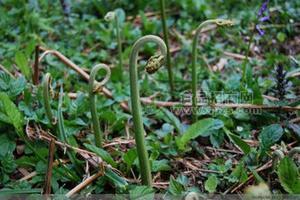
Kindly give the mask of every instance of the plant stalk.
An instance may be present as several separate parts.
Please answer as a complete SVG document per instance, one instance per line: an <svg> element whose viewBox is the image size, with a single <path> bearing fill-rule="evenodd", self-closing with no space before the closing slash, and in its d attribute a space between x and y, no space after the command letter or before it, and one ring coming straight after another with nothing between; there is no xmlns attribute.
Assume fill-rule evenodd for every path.
<svg viewBox="0 0 300 200"><path fill-rule="evenodd" d="M171 62L171 58L169 44L169 37L166 20L165 4L165 0L160 0L160 3L161 19L163 31L164 39L167 49L166 63L168 71L169 84L170 90L170 94L173 99L174 95L174 81L172 67Z"/></svg>
<svg viewBox="0 0 300 200"><path fill-rule="evenodd" d="M151 35L147 35L137 40L134 44L131 53L129 62L130 82L131 101L132 107L132 113L134 125L135 134L135 138L141 173L142 181L144 185L152 186L152 181L150 165L148 158L148 155L145 144L144 131L141 113L141 103L139 91L138 81L137 64L137 60L139 51L146 43L151 42L155 42L159 47L161 52L164 57L167 53L167 48L163 40L157 36Z"/></svg>
<svg viewBox="0 0 300 200"><path fill-rule="evenodd" d="M122 40L120 31L119 22L118 16L115 17L116 28L117 40L118 44L118 48L119 64L119 73L121 74L120 77L122 81L123 78L123 65L122 50Z"/></svg>
<svg viewBox="0 0 300 200"><path fill-rule="evenodd" d="M193 39L192 46L192 107L193 121L195 122L197 119L197 112L196 114L197 108L197 72L196 68L197 60L197 50L198 40L199 36L201 33L202 28L209 24L215 24L219 26L229 26L233 25L233 22L231 20L217 19L213 19L211 20L207 20L203 22L197 27L196 32Z"/></svg>
<svg viewBox="0 0 300 200"><path fill-rule="evenodd" d="M103 139L103 135L100 129L99 118L98 120L97 114L96 103L95 86L97 87L101 87L109 80L111 72L108 66L104 64L98 64L92 68L89 81L89 96L91 113L93 126L93 130L95 138L95 143L97 147L101 148L102 146ZM96 83L95 80L97 72L101 69L105 69L106 71L106 75L104 79L99 83Z"/></svg>
<svg viewBox="0 0 300 200"><path fill-rule="evenodd" d="M53 125L54 124L54 120L53 115L51 108L50 101L49 88L51 84L51 77L50 73L46 73L45 77L44 75L43 86L43 101L45 109L45 112L48 119L50 123L51 124Z"/></svg>

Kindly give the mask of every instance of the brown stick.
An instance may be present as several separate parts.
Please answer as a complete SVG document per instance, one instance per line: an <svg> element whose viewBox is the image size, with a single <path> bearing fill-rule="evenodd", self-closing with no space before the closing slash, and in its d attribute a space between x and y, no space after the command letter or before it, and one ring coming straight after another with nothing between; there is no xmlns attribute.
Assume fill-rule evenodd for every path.
<svg viewBox="0 0 300 200"><path fill-rule="evenodd" d="M65 196L68 198L72 196L80 191L86 187L99 177L103 175L103 173L104 172L100 171L99 172L91 176L82 182L67 193Z"/></svg>
<svg viewBox="0 0 300 200"><path fill-rule="evenodd" d="M237 60L242 60L246 59L246 56L243 55L230 52L224 51L224 55L234 58L239 59ZM250 57L249 59L251 59Z"/></svg>
<svg viewBox="0 0 300 200"><path fill-rule="evenodd" d="M35 61L33 67L33 83L34 85L38 85L39 83L39 54L40 48L38 44L35 49Z"/></svg>
<svg viewBox="0 0 300 200"><path fill-rule="evenodd" d="M51 180L52 176L53 162L54 155L55 149L55 140L52 138L49 145L49 149L48 162L48 166L46 175L45 179L45 183L43 191L43 194L47 195L51 194Z"/></svg>

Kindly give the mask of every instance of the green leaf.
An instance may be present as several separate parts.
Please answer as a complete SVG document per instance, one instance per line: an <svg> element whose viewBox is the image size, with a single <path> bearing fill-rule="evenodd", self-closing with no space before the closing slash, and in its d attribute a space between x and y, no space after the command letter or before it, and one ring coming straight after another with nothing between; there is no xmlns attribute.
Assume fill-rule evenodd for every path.
<svg viewBox="0 0 300 200"><path fill-rule="evenodd" d="M227 129L224 127L223 129L231 141L237 146L246 154L248 154L249 153L251 149L249 145L244 141L236 135L232 133Z"/></svg>
<svg viewBox="0 0 300 200"><path fill-rule="evenodd" d="M291 158L287 157L284 157L280 162L278 166L278 170L277 171L279 179L280 182L285 191L291 194L300 194L300 181L299 170L296 165Z"/></svg>
<svg viewBox="0 0 300 200"><path fill-rule="evenodd" d="M8 139L9 138L5 135L1 135L0 138L0 158L3 157L8 154L12 154L15 149L16 145L15 142L12 141Z"/></svg>
<svg viewBox="0 0 300 200"><path fill-rule="evenodd" d="M18 133L22 133L23 129L23 117L21 113L19 111L16 106L10 99L6 93L0 92L0 120L3 120L3 122L11 124L14 126Z"/></svg>
<svg viewBox="0 0 300 200"><path fill-rule="evenodd" d="M176 143L178 147L180 150L184 150L185 149L185 145L191 140L208 132L213 130L217 130L223 127L224 125L222 121L217 119L207 118L208 119L203 119L198 121L190 126L186 132L180 137L176 139Z"/></svg>
<svg viewBox="0 0 300 200"><path fill-rule="evenodd" d="M259 139L262 150L268 150L275 142L279 141L283 134L283 130L281 126L282 125L277 124L273 124L273 125L268 126L264 128L261 132L259 136Z"/></svg>
<svg viewBox="0 0 300 200"><path fill-rule="evenodd" d="M93 145L88 144L84 144L85 147L89 150L95 153L105 161L111 165L112 167L116 167L117 165L117 164L113 159L110 154L106 151Z"/></svg>
<svg viewBox="0 0 300 200"><path fill-rule="evenodd" d="M284 42L286 38L286 34L282 32L277 33L277 37L276 35L277 39L281 42Z"/></svg>
<svg viewBox="0 0 300 200"><path fill-rule="evenodd" d="M170 122L176 129L179 134L182 134L182 125L179 119L171 112L165 108L160 108L160 109L165 115Z"/></svg>
<svg viewBox="0 0 300 200"><path fill-rule="evenodd" d="M180 195L183 191L184 193L184 186L172 177L170 178L170 182L168 190L172 195Z"/></svg>
<svg viewBox="0 0 300 200"><path fill-rule="evenodd" d="M247 179L248 178L247 171L246 171L244 166L243 163L239 163L236 167L232 172L229 177L229 179L231 182L235 182L244 183Z"/></svg>
<svg viewBox="0 0 300 200"><path fill-rule="evenodd" d="M26 85L26 81L24 77L22 76L15 79L14 79L6 73L0 72L0 90L1 92L5 92L10 98L14 98L20 94L25 89Z"/></svg>
<svg viewBox="0 0 300 200"><path fill-rule="evenodd" d="M152 172L166 171L170 171L171 169L171 167L169 165L169 161L165 159L161 160L156 160L152 161Z"/></svg>
<svg viewBox="0 0 300 200"><path fill-rule="evenodd" d="M27 58L26 58L25 54L21 53L23 52L18 51L15 56L15 63L16 63L18 67L28 80L29 78L30 80L31 74L31 69L28 64Z"/></svg>
<svg viewBox="0 0 300 200"><path fill-rule="evenodd" d="M215 192L219 181L218 180L216 176L214 175L210 175L206 181L205 182L205 191L206 189L209 193L213 193Z"/></svg>
<svg viewBox="0 0 300 200"><path fill-rule="evenodd" d="M121 177L111 170L112 169L107 168L105 172L105 177L107 177L109 181L113 183L116 187L122 189L127 189L125 188L129 185L128 184L124 178L122 177Z"/></svg>
<svg viewBox="0 0 300 200"><path fill-rule="evenodd" d="M137 186L135 187L129 191L130 197L130 199L135 200L153 200L154 198L154 193L155 195L153 188L146 186Z"/></svg>
<svg viewBox="0 0 300 200"><path fill-rule="evenodd" d="M123 159L124 161L127 165L127 169L129 170L137 157L137 153L136 149L131 149L129 150L123 155Z"/></svg>
<svg viewBox="0 0 300 200"><path fill-rule="evenodd" d="M42 190L43 189L1 189L0 192L0 198L2 195L2 197L6 195L22 194L40 194Z"/></svg>

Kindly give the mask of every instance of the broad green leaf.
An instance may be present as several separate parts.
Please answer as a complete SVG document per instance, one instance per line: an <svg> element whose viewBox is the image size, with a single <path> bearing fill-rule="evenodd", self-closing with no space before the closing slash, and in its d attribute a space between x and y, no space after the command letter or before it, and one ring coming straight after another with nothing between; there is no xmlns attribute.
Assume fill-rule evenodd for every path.
<svg viewBox="0 0 300 200"><path fill-rule="evenodd" d="M261 132L259 136L259 139L262 150L268 150L275 142L279 141L283 134L283 130L281 126L282 125L276 124L272 124L272 125L265 127Z"/></svg>
<svg viewBox="0 0 300 200"><path fill-rule="evenodd" d="M209 192L209 193L213 193L215 192L218 185L218 181L219 182L216 176L214 175L210 175L206 181L205 182L205 190Z"/></svg>
<svg viewBox="0 0 300 200"><path fill-rule="evenodd" d="M179 134L182 134L182 125L180 121L173 113L168 110L164 108L160 108L160 109L165 115L169 120L170 122L176 129Z"/></svg>
<svg viewBox="0 0 300 200"><path fill-rule="evenodd" d="M15 61L18 67L28 80L31 76L31 69L28 63L26 56L22 52L18 51L15 56Z"/></svg>
<svg viewBox="0 0 300 200"><path fill-rule="evenodd" d="M23 117L16 106L10 99L6 93L0 92L0 111L1 115L0 116L0 121L2 118L2 116L6 118L5 119L3 122L11 124L14 126L18 133L21 133L23 130Z"/></svg>
<svg viewBox="0 0 300 200"><path fill-rule="evenodd" d="M24 77L22 76L15 79L14 79L6 73L0 72L0 92L5 92L10 98L14 98L20 94L25 89L26 85L26 81Z"/></svg>
<svg viewBox="0 0 300 200"><path fill-rule="evenodd" d="M95 153L105 161L111 165L112 167L116 167L117 165L117 164L113 159L110 154L106 151L93 145L88 144L84 144L85 147L89 150Z"/></svg>
<svg viewBox="0 0 300 200"><path fill-rule="evenodd" d="M135 187L129 191L130 197L130 199L135 200L153 200L154 198L155 190L154 192L153 188L146 186L137 186Z"/></svg>
<svg viewBox="0 0 300 200"><path fill-rule="evenodd" d="M224 128L223 129L231 141L237 146L246 154L248 154L249 153L251 149L249 145L244 141L236 135L230 132L228 129Z"/></svg>
<svg viewBox="0 0 300 200"><path fill-rule="evenodd" d="M12 154L15 149L16 145L15 142L12 141L8 139L9 138L5 135L0 135L0 158L1 158L8 154Z"/></svg>
<svg viewBox="0 0 300 200"><path fill-rule="evenodd" d="M278 166L277 175L278 173L279 180L281 184L285 191L291 194L300 194L300 179L299 170L296 165L291 158L287 157L284 157L280 162Z"/></svg>
<svg viewBox="0 0 300 200"><path fill-rule="evenodd" d="M184 186L172 177L170 178L170 182L168 190L172 195L178 195L182 194L183 191L184 193Z"/></svg>
<svg viewBox="0 0 300 200"><path fill-rule="evenodd" d="M198 121L190 126L188 129L183 135L176 139L176 143L178 147L180 150L184 150L186 144L191 140L206 133L210 131L217 130L223 127L224 125L222 121L217 119L207 118L208 119L203 119Z"/></svg>
<svg viewBox="0 0 300 200"><path fill-rule="evenodd" d="M123 156L123 159L124 161L127 165L127 169L129 170L137 157L137 154L136 149L132 149L128 150Z"/></svg>
<svg viewBox="0 0 300 200"><path fill-rule="evenodd" d="M161 160L156 160L152 161L152 170L153 172L166 171L170 171L171 169L171 167L169 165L169 161L165 159Z"/></svg>

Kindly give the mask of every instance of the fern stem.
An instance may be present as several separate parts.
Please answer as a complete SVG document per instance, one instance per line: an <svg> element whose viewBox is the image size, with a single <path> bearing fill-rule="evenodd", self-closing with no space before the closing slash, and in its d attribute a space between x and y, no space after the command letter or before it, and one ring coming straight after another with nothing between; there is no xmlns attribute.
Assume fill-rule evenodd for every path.
<svg viewBox="0 0 300 200"><path fill-rule="evenodd" d="M161 18L162 25L163 31L164 39L167 49L166 63L168 71L169 82L170 92L171 97L174 97L174 85L173 74L171 62L171 58L169 44L169 37L166 20L165 4L165 0L160 0Z"/></svg>
<svg viewBox="0 0 300 200"><path fill-rule="evenodd" d="M102 134L103 135L100 129L99 118L98 120L97 114L96 103L95 86L99 88L100 86L100 88L109 80L111 72L108 66L104 64L98 64L92 68L89 81L89 96L91 113L93 126L93 130L95 138L95 143L97 147L102 147L103 138ZM96 74L100 69L104 69L106 71L106 75L104 79L99 83L95 83Z"/></svg>
<svg viewBox="0 0 300 200"><path fill-rule="evenodd" d="M129 68L130 76L130 85L131 97L132 111L134 126L135 134L135 138L141 173L142 181L144 185L152 186L152 180L149 160L148 159L148 155L145 144L144 131L141 113L141 105L138 82L137 64L137 60L139 51L146 43L151 42L156 43L159 47L161 52L164 57L167 53L167 48L163 40L157 36L151 35L147 35L137 40L134 44L131 53L129 62L130 70Z"/></svg>
<svg viewBox="0 0 300 200"><path fill-rule="evenodd" d="M197 27L196 32L193 39L192 48L192 99L193 117L193 121L196 121L197 119L196 108L197 110L197 73L196 69L197 59L197 51L198 39L202 29L207 25L210 24L215 24L219 26L229 26L233 25L233 22L231 20L219 19L213 19L211 20L207 20L203 22Z"/></svg>
<svg viewBox="0 0 300 200"><path fill-rule="evenodd" d="M118 61L119 59L118 67L116 71L120 75L118 76L122 81L123 79L123 69L122 71L123 66L122 49L122 41L120 27L119 19L118 14L116 9L115 11L111 11L106 14L104 18L105 20L109 22L113 21L115 24L116 33L117 37L118 53Z"/></svg>
<svg viewBox="0 0 300 200"><path fill-rule="evenodd" d="M52 112L50 103L51 99L50 100L49 90L51 83L51 77L50 73L46 73L43 80L43 101L45 109L45 112L48 119L51 124L53 125L54 123L53 113Z"/></svg>
<svg viewBox="0 0 300 200"><path fill-rule="evenodd" d="M116 31L117 36L118 48L119 64L119 73L121 73L121 81L123 78L123 74L122 76L123 72L122 70L123 66L122 50L122 42L120 28L118 16L115 17Z"/></svg>

